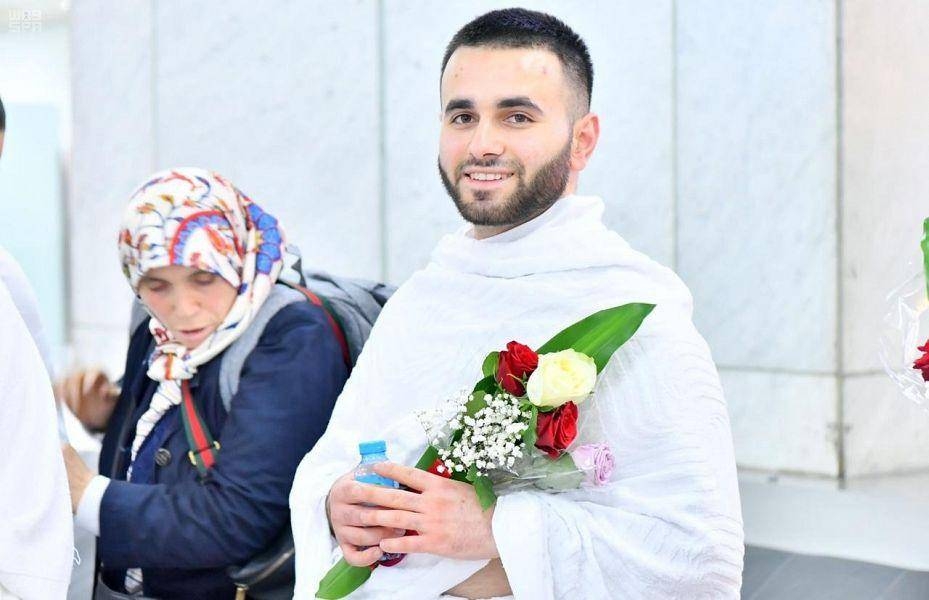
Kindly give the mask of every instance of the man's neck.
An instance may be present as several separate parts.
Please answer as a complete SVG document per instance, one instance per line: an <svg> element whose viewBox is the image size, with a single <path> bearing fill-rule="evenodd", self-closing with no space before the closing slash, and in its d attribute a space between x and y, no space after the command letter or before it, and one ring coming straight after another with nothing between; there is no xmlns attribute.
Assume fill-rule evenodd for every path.
<svg viewBox="0 0 929 600"><path fill-rule="evenodd" d="M535 215L523 221L510 224L498 226L492 226L474 225L473 230L473 237L478 240L481 240L496 236L528 222L540 215Z"/></svg>

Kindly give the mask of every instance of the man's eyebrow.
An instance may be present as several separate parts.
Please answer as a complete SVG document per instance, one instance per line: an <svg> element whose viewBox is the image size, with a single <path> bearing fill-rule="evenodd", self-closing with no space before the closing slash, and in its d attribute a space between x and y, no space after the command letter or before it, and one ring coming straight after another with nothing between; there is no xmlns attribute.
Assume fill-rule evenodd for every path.
<svg viewBox="0 0 929 600"><path fill-rule="evenodd" d="M454 99L449 101L445 108L445 114L455 110L468 109L474 109L474 102L470 100L466 99Z"/></svg>
<svg viewBox="0 0 929 600"><path fill-rule="evenodd" d="M497 109L516 108L524 108L536 111L542 114L543 110L526 96L518 96L516 97L504 98L497 103Z"/></svg>

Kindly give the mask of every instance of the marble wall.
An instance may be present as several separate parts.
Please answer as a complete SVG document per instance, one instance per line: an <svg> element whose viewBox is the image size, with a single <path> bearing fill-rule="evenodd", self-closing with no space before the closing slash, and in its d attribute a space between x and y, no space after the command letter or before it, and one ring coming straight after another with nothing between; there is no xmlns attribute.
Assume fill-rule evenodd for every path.
<svg viewBox="0 0 929 600"><path fill-rule="evenodd" d="M695 319L713 349L728 397L739 463L744 467L834 477L924 467L929 460L929 418L895 395L878 371L874 350L884 294L904 271L919 235L919 196L929 120L919 109L926 104L927 53L929 10L919 0L871 1L605 1L524 1L523 5L559 15L588 41L596 69L593 109L602 116L601 144L581 182L581 192L604 196L608 222L635 246L678 271L695 295ZM121 3L81 2L72 7L74 114L71 205L72 335L74 344L118 373L130 296L116 266L113 233L128 192L151 171L174 165L202 165L219 170L281 217L310 263L340 273L400 282L426 261L434 242L461 223L436 174L439 66L444 46L459 26L499 4L485 0L464 4L408 0L329 2L282 1L260 6L244 0L199 2L129 0Z"/></svg>
<svg viewBox="0 0 929 600"><path fill-rule="evenodd" d="M740 464L753 467L836 475L838 467L831 428L836 418L836 205L835 16L832 3L799 0L760 3L748 0L741 2L678 2L677 7L677 138L678 270L696 297L695 321L709 342L722 373L730 405Z"/></svg>

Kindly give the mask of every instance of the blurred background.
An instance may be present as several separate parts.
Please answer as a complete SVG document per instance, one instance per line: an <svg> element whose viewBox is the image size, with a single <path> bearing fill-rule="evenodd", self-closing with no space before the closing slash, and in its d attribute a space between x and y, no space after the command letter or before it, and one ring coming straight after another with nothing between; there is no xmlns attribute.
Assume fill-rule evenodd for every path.
<svg viewBox="0 0 929 600"><path fill-rule="evenodd" d="M595 67L593 110L601 115L601 144L581 179L580 192L604 197L608 223L635 246L678 272L694 293L696 323L713 350L727 394L739 466L747 542L756 547L853 559L905 569L929 570L929 413L902 397L882 371L877 351L891 290L918 271L922 219L929 215L929 2L922 0L735 0L575 1L521 2L565 19L589 44ZM60 374L78 366L103 365L113 377L122 373L131 295L118 267L115 242L120 213L134 188L151 172L176 165L216 169L280 218L309 265L342 274L400 283L425 262L439 237L462 224L435 170L439 121L438 74L445 43L471 17L510 3L394 0L311 1L0 0L0 94L7 108L6 143L0 167L0 242L20 261L37 290Z"/></svg>

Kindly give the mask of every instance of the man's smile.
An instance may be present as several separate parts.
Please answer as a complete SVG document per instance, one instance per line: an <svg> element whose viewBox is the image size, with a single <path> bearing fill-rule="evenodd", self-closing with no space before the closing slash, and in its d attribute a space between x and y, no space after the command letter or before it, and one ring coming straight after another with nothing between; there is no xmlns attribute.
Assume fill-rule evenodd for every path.
<svg viewBox="0 0 929 600"><path fill-rule="evenodd" d="M513 176L514 172L505 170L470 167L463 170L462 180L470 187L483 190L492 189L500 187Z"/></svg>

